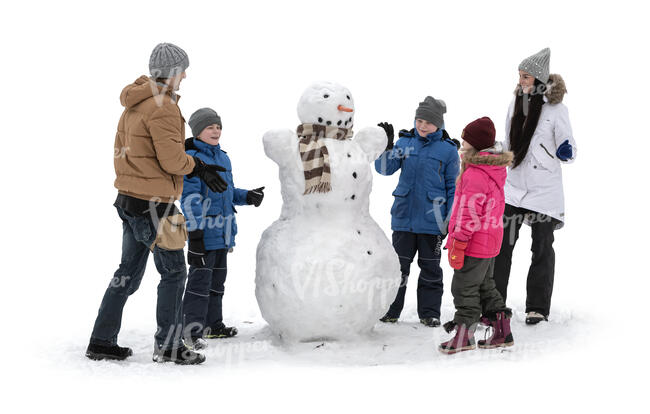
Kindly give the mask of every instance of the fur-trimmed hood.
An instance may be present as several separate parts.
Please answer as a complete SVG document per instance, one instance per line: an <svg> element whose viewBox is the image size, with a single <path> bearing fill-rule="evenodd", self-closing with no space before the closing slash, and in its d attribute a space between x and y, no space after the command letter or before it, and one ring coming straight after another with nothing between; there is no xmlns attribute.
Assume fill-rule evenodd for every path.
<svg viewBox="0 0 650 414"><path fill-rule="evenodd" d="M495 146L485 150L479 151L472 149L463 151L461 155L461 170L457 182L457 186L464 178L463 177L468 169L480 169L502 188L505 184L507 176L506 168L511 164L514 157L513 153L509 151L503 151L499 142Z"/></svg>
<svg viewBox="0 0 650 414"><path fill-rule="evenodd" d="M469 150L470 151L464 151L462 159L464 163L474 165L499 166L509 166L514 158L514 154L510 151L501 152L497 152Z"/></svg>
<svg viewBox="0 0 650 414"><path fill-rule="evenodd" d="M554 104L561 103L567 91L565 83L561 75L557 74L550 74L549 79L547 83L547 90L545 94L549 104ZM517 84L514 94L516 95L521 93L521 86Z"/></svg>

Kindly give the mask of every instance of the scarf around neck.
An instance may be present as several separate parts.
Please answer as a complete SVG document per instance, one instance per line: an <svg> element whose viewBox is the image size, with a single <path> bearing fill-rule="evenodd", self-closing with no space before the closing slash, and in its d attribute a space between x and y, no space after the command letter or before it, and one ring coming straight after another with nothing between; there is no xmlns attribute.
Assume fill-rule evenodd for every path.
<svg viewBox="0 0 650 414"><path fill-rule="evenodd" d="M331 170L328 150L321 138L330 138L338 140L343 140L351 138L353 134L351 129L341 128L337 127L306 123L302 124L297 127L297 134L299 138L299 150L302 161L305 181L305 188L304 195L316 192L323 193L331 191Z"/></svg>

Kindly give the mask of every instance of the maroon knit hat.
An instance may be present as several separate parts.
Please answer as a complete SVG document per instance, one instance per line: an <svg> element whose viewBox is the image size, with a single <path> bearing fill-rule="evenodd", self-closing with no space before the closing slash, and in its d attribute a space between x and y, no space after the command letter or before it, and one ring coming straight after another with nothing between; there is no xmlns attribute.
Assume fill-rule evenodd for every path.
<svg viewBox="0 0 650 414"><path fill-rule="evenodd" d="M468 124L464 129L462 133L462 139L468 142L474 148L479 151L492 147L495 143L495 136L496 134L495 127L492 121L489 117L482 117Z"/></svg>

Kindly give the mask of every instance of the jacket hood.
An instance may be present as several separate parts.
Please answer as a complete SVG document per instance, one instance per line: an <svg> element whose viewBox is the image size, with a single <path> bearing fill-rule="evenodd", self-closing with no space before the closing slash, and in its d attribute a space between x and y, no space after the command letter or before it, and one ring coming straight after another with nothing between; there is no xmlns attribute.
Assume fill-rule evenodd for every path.
<svg viewBox="0 0 650 414"><path fill-rule="evenodd" d="M206 143L194 137L185 139L185 151L194 150L201 152L210 152L214 153L218 151L221 151L225 153L225 151L221 150L220 144L214 146Z"/></svg>
<svg viewBox="0 0 650 414"><path fill-rule="evenodd" d="M566 85L561 75L557 74L551 74L547 83L548 87L545 96L550 104L554 104L561 103L565 94L567 93ZM521 90L521 86L518 84L514 92L516 96Z"/></svg>
<svg viewBox="0 0 650 414"><path fill-rule="evenodd" d="M429 140L434 139L451 139L447 131L444 127L439 129L435 132L429 134L425 137L421 137L414 127L409 130L403 129L399 131L398 136L399 138L404 137L409 138L413 138L417 137Z"/></svg>
<svg viewBox="0 0 650 414"><path fill-rule="evenodd" d="M504 187L507 176L507 172L506 167L510 165L514 157L513 153L509 151L502 152L476 151L468 151L463 153L462 160L463 166L461 171L465 171L468 168L477 168L487 173L490 178L496 182L499 186Z"/></svg>
<svg viewBox="0 0 650 414"><path fill-rule="evenodd" d="M163 88L150 78L144 75L142 75L133 83L126 86L121 92L120 99L121 104L126 108L130 108L154 96L154 92L158 95L163 92ZM163 93L170 96L170 97L175 96L177 100L179 96L174 94L172 90L168 89Z"/></svg>

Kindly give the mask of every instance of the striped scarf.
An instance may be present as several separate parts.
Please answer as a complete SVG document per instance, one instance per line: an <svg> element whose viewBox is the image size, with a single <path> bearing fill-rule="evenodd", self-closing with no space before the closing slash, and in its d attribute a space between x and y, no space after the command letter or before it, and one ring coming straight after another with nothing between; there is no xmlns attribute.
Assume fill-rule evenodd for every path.
<svg viewBox="0 0 650 414"><path fill-rule="evenodd" d="M300 138L299 143L299 149L303 165L305 181L305 190L303 194L309 194L314 192L325 193L331 191L331 174L328 149L320 138L330 138L340 140L344 140L352 137L352 130L343 128L313 124L302 124L297 127L297 134Z"/></svg>

